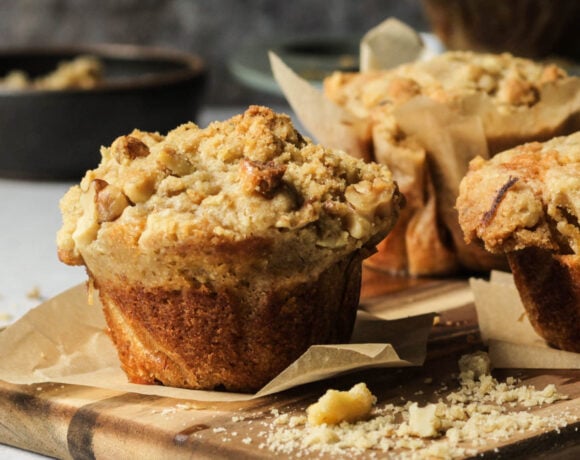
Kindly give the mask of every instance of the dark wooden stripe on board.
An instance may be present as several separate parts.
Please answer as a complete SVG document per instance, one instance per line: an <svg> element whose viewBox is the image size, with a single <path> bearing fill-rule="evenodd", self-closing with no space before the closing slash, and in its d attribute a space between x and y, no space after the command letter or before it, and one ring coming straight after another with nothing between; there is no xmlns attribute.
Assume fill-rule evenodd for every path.
<svg viewBox="0 0 580 460"><path fill-rule="evenodd" d="M85 405L76 411L71 420L67 433L67 444L70 455L77 460L92 460L96 459L94 451L93 437L96 431L102 426L101 419L106 416L107 411L115 409L122 406L141 405L153 402L163 398L157 396L128 393L116 396Z"/></svg>
<svg viewBox="0 0 580 460"><path fill-rule="evenodd" d="M65 448L64 443L58 436L58 428L60 423L67 423L73 415L76 408L59 404L40 396L46 391L50 392L61 385L47 383L32 385L18 385L0 381L0 442L30 450L52 457L62 456Z"/></svg>
<svg viewBox="0 0 580 460"><path fill-rule="evenodd" d="M492 460L502 460L506 459L515 460L541 459L544 460L576 460L580 458L580 422L565 426L558 430L554 430L547 432L503 446L496 450L490 450L477 454L477 459Z"/></svg>

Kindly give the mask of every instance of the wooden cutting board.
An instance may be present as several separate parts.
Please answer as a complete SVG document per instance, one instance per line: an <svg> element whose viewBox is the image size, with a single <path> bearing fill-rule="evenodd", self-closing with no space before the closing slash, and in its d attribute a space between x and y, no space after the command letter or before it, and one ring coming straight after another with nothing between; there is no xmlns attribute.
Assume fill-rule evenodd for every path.
<svg viewBox="0 0 580 460"><path fill-rule="evenodd" d="M441 312L440 322L433 328L428 347L428 357L424 366L415 368L369 370L292 389L283 393L246 402L218 403L197 402L62 384L15 385L0 381L0 442L58 458L92 459L227 458L268 458L284 456L272 452L265 447L265 435L277 411L300 415L329 388L346 389L361 381L366 382L380 402L399 404L404 400L414 400L423 406L433 394L433 385L427 381L447 384L452 392L459 355L483 348L479 340L473 305L469 299L469 289L465 280L409 280L402 278L392 278L377 272L365 271L361 306L373 312L388 314L401 309L418 313L435 310ZM580 422L556 431L523 433L506 441L491 441L478 450L487 458L580 458ZM512 375L539 389L552 382L571 399L532 410L543 415L557 414L565 410L580 417L580 371L543 371L503 370L493 373L500 379ZM337 458L329 455L315 458Z"/></svg>

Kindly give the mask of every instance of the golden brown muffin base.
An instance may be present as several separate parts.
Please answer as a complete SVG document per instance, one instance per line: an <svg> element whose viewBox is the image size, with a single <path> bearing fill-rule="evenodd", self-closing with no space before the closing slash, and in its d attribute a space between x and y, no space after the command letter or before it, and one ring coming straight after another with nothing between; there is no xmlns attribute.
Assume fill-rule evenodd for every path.
<svg viewBox="0 0 580 460"><path fill-rule="evenodd" d="M121 364L130 381L134 383L155 384L206 390L215 389L244 392L257 390L274 377L302 354L312 344L348 342L353 328L360 292L362 256L357 252L326 270L316 279L288 287L276 285L259 293L259 304L248 307L236 292L215 292L205 286L192 285L187 289L176 291L125 284L123 278L103 283L93 280L98 289L111 337L117 348Z"/></svg>
<svg viewBox="0 0 580 460"><path fill-rule="evenodd" d="M580 255L554 255L549 251L542 249L530 247L522 250L509 253L508 258L513 274L515 283L531 324L539 335L543 337L549 344L566 351L580 352Z"/></svg>

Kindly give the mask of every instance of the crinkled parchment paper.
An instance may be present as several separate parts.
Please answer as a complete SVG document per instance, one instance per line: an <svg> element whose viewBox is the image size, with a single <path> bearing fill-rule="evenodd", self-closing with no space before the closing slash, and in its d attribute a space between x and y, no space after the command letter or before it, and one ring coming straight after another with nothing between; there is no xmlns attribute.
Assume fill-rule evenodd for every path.
<svg viewBox="0 0 580 460"><path fill-rule="evenodd" d="M32 310L0 334L0 379L11 383L24 384L51 382L75 384L121 391L203 401L226 401L245 400L279 392L295 386L363 369L416 366L423 363L426 351L427 338L432 326L434 314L429 314L391 321L382 320L360 311L350 344L312 346L306 353L255 394L244 394L190 390L154 385L139 385L129 383L120 366L115 349L106 333L106 325L99 302L89 306L85 285L79 285L51 299Z"/></svg>
<svg viewBox="0 0 580 460"><path fill-rule="evenodd" d="M377 69L387 69L419 59L425 52L422 40L419 34L397 19L389 18L367 32L363 37L360 44L360 48L359 67L361 72Z"/></svg>
<svg viewBox="0 0 580 460"><path fill-rule="evenodd" d="M470 284L473 291L480 329L483 340L489 345L489 351L493 366L499 368L576 369L580 369L580 354L552 348L536 333L528 320L517 290L513 282L513 277L508 273L493 271L489 281L481 279L471 279Z"/></svg>

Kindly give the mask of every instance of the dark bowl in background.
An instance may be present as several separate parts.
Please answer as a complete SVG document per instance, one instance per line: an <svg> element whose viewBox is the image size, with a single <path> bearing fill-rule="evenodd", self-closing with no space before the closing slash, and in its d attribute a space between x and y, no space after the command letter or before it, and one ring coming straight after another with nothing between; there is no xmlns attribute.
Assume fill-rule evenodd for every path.
<svg viewBox="0 0 580 460"><path fill-rule="evenodd" d="M60 62L70 60L81 55L91 55L100 59L104 68L104 82L93 89L39 90L12 90L0 88L0 175L4 177L66 180L80 178L86 170L95 168L100 160L100 147L110 145L114 139L135 129L165 133L183 123L195 120L201 104L205 87L207 70L201 58L187 53L128 45L97 45L93 46L9 49L0 50L0 78L12 70L23 70L33 77L51 73Z"/></svg>

